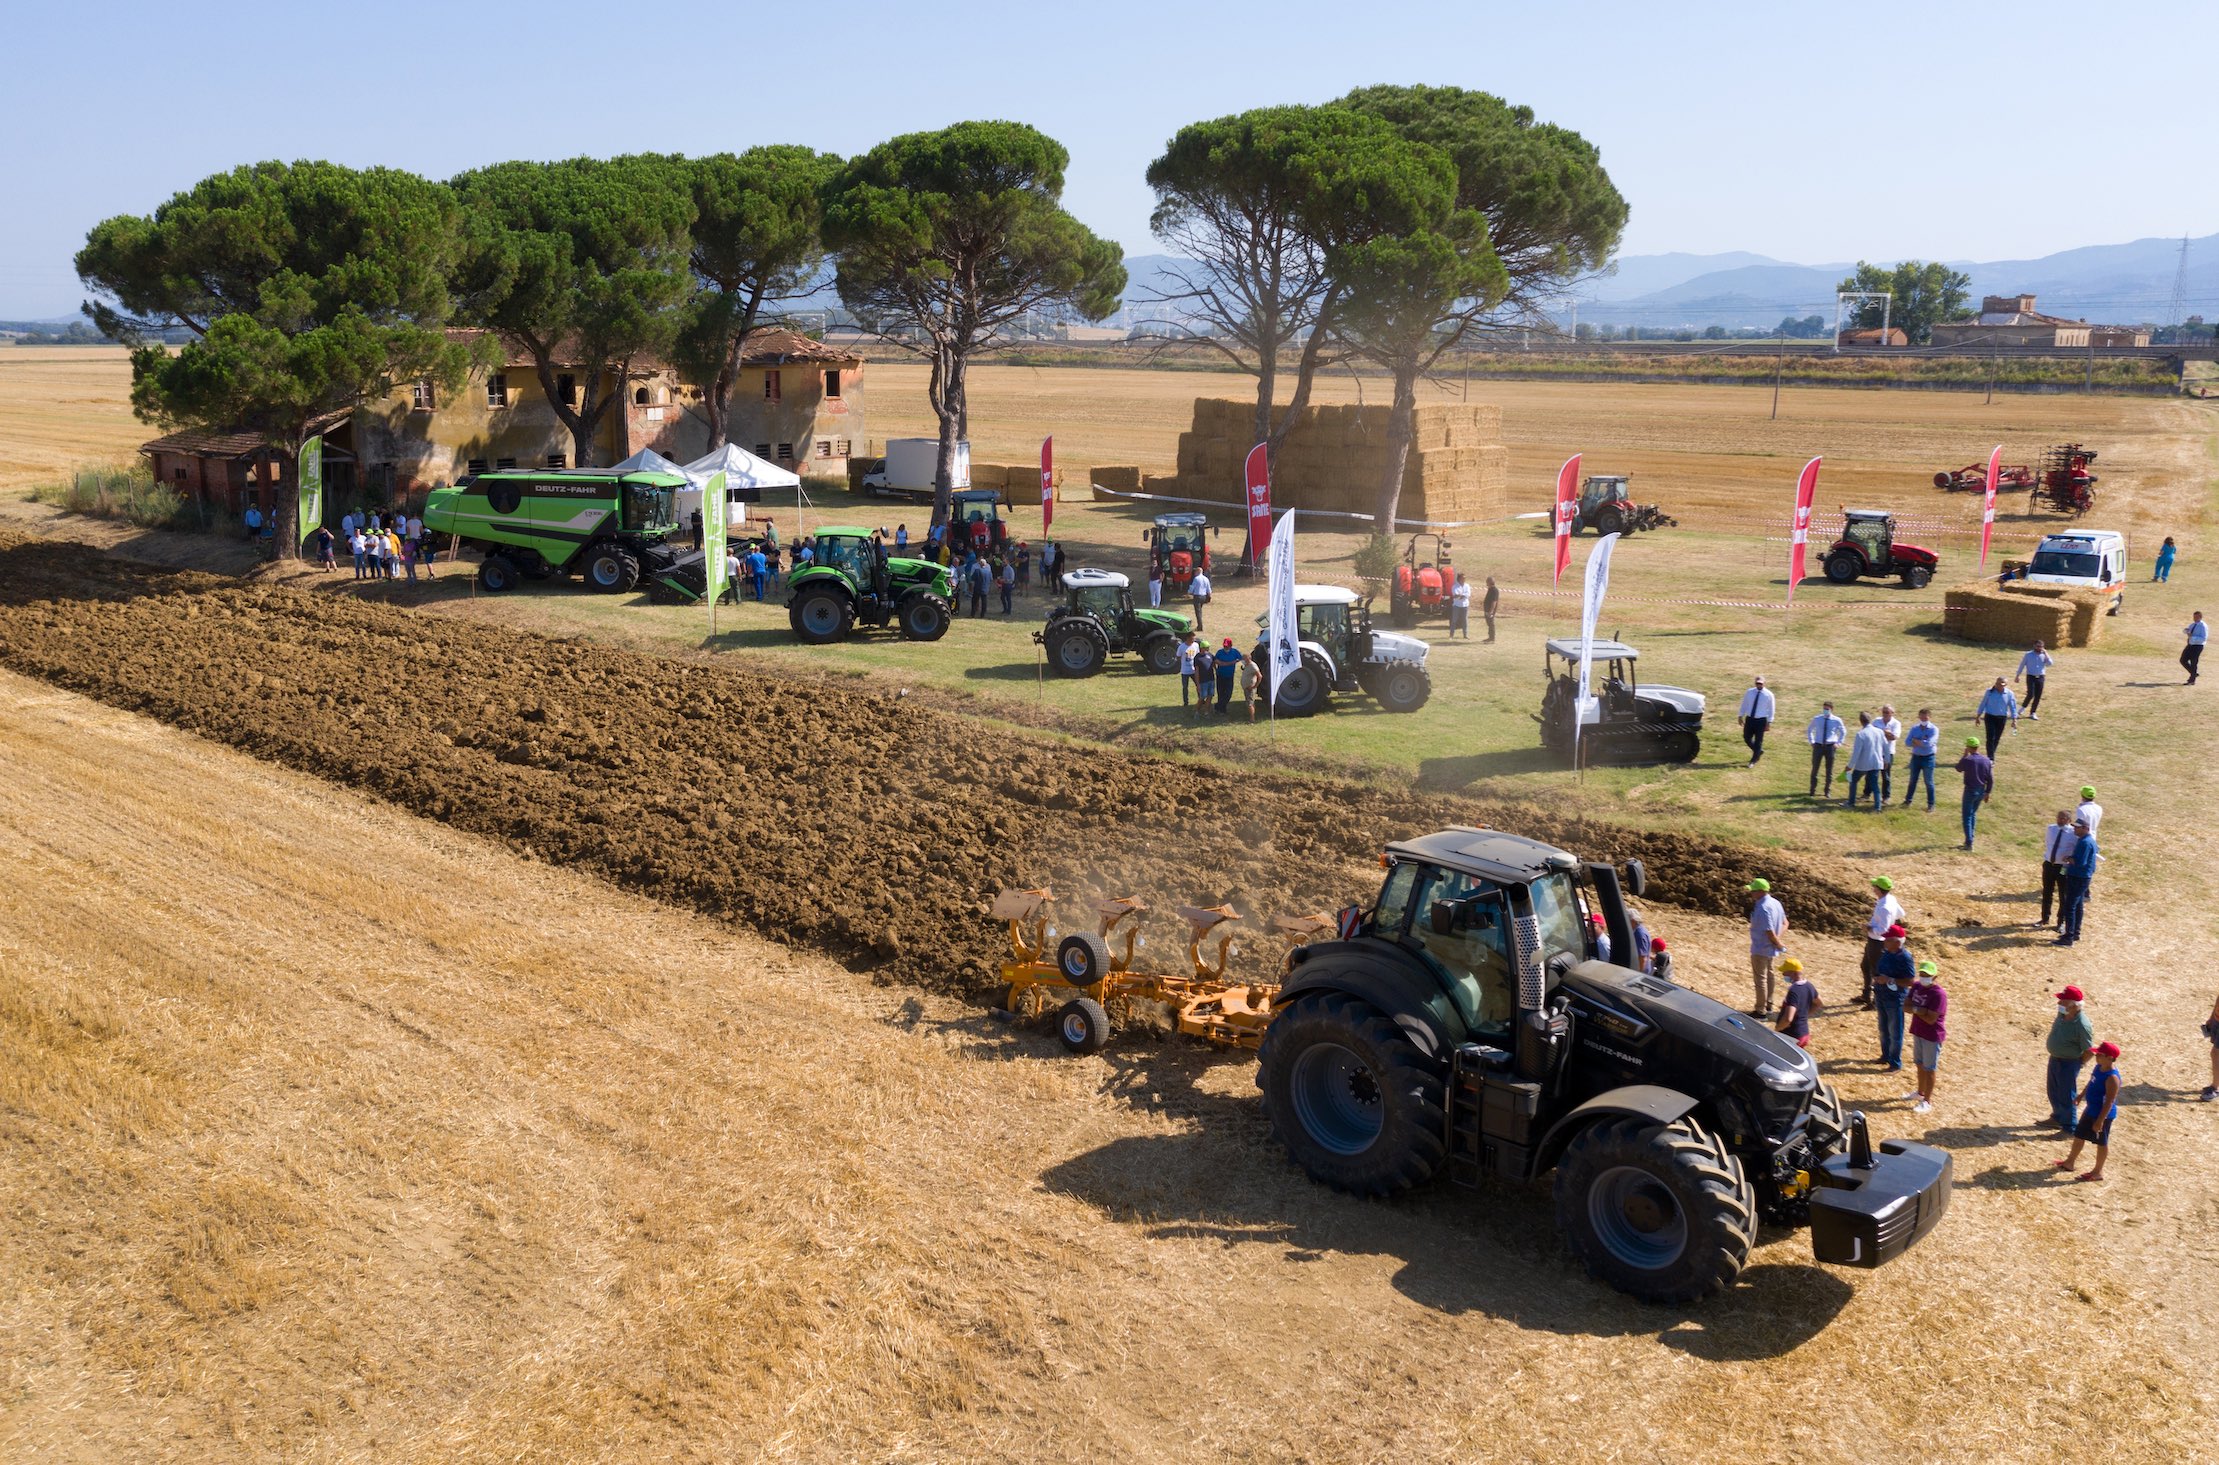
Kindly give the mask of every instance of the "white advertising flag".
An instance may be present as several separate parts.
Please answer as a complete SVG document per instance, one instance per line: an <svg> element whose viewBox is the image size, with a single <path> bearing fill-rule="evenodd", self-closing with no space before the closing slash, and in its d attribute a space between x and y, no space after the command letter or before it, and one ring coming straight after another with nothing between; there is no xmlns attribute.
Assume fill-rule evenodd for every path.
<svg viewBox="0 0 2219 1465"><path fill-rule="evenodd" d="M1574 742L1576 764L1580 731L1593 714L1599 721L1599 708L1590 692L1590 671L1595 628L1607 592L1612 551L1620 536L1614 533L1603 537L1592 550L1586 566L1581 627L1581 650L1578 673Z"/></svg>
<svg viewBox="0 0 2219 1465"><path fill-rule="evenodd" d="M1270 659L1268 684L1275 700L1281 678L1300 666L1299 638L1296 609L1294 548L1295 512L1290 509L1281 515L1270 536L1267 565L1268 628Z"/></svg>

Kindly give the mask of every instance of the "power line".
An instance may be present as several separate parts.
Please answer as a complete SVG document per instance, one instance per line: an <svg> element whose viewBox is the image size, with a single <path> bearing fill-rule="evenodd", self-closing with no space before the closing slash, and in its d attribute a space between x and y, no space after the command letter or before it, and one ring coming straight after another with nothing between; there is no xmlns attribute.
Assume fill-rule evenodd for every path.
<svg viewBox="0 0 2219 1465"><path fill-rule="evenodd" d="M2188 236L2183 236L2180 246L2179 259L2165 321L2166 326L2177 327L2184 323L2187 292L2187 259L2190 241Z"/></svg>

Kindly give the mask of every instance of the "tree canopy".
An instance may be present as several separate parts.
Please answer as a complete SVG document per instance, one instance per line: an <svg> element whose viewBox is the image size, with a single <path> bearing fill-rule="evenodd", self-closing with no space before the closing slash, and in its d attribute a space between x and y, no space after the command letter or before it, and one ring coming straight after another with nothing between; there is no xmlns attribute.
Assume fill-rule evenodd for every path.
<svg viewBox="0 0 2219 1465"><path fill-rule="evenodd" d="M967 433L966 370L972 355L1004 338L1008 327L1028 312L1049 308L1099 320L1114 311L1127 278L1118 244L1097 237L1060 206L1068 155L1061 145L1028 125L979 120L895 138L846 163L827 188L823 237L837 256L837 288L844 303L870 328L897 338L914 333L931 365L928 395L941 427L934 518L941 521L947 510L956 443Z"/></svg>
<svg viewBox="0 0 2219 1465"><path fill-rule="evenodd" d="M1838 291L1891 292L1884 315L1888 325L1903 329L1910 343L1928 343L1934 324L1965 317L1971 277L1938 262L1923 263L1912 259L1890 268L1859 261L1854 272L1838 284ZM1848 317L1848 328L1877 329L1883 325L1884 312L1881 301L1858 302Z"/></svg>
<svg viewBox="0 0 2219 1465"><path fill-rule="evenodd" d="M550 163L508 162L461 175L452 184L464 210L466 248L455 282L459 318L490 329L530 359L547 402L572 434L577 466L593 464L593 434L605 413L621 399L636 362L672 351L690 284L688 254L694 195L663 158L629 157L607 161L579 158ZM558 374L572 375L572 391L566 401Z"/></svg>
<svg viewBox="0 0 2219 1465"><path fill-rule="evenodd" d="M693 209L688 260L694 290L677 333L673 359L683 378L702 391L711 450L727 441L730 394L738 374L743 340L777 305L809 292L825 259L822 231L824 190L840 167L840 158L799 146L773 145L697 159L664 159L690 193Z"/></svg>
<svg viewBox="0 0 2219 1465"><path fill-rule="evenodd" d="M450 310L448 280L460 251L460 214L455 196L438 184L392 169L355 170L324 162L267 162L208 177L145 216L119 216L95 225L75 260L80 279L96 295L85 310L103 332L133 345L133 407L141 420L170 426L259 433L289 463L315 418L388 395L401 382L427 377L452 385L468 367L469 352L442 331ZM180 325L193 336L174 354L148 337ZM280 494L280 530L291 525L293 506ZM281 531L277 543L291 554L298 537Z"/></svg>

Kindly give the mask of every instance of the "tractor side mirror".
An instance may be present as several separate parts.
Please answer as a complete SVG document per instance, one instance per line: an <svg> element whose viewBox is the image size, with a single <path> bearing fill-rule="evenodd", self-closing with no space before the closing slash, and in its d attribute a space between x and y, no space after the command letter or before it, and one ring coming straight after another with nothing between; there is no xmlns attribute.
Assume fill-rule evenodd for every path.
<svg viewBox="0 0 2219 1465"><path fill-rule="evenodd" d="M1643 897L1647 890L1645 866L1640 859L1632 859L1627 862L1625 873L1625 886L1628 893L1637 898Z"/></svg>
<svg viewBox="0 0 2219 1465"><path fill-rule="evenodd" d="M1457 926L1458 904L1452 901L1433 901L1429 909L1429 923L1434 935L1451 935Z"/></svg>

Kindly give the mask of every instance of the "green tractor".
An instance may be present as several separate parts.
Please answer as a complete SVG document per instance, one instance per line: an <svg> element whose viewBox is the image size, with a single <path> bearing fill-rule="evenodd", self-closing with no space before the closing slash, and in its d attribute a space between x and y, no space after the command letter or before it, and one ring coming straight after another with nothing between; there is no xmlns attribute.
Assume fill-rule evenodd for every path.
<svg viewBox="0 0 2219 1465"><path fill-rule="evenodd" d="M674 493L691 485L683 475L651 472L505 470L468 476L455 486L431 491L422 516L427 535L458 536L462 545L480 551L479 586L490 592L507 591L524 579L546 580L578 571L592 588L607 593L627 593L646 578L651 586L673 576L684 577L689 559L694 580L699 580L699 554L668 543L677 528L673 511Z"/></svg>
<svg viewBox="0 0 2219 1465"><path fill-rule="evenodd" d="M1180 613L1134 606L1127 575L1085 567L1061 576L1067 599L1048 613L1047 625L1033 636L1046 649L1048 665L1058 676L1074 678L1092 676L1102 670L1110 653L1139 653L1148 672L1164 675L1179 669L1179 636L1193 628L1188 617Z"/></svg>
<svg viewBox="0 0 2219 1465"><path fill-rule="evenodd" d="M806 644L825 644L845 639L857 624L878 628L892 622L905 639L934 642L944 636L952 619L952 581L947 568L918 559L889 556L883 543L862 527L827 527L813 531L814 559L790 575L789 621L795 637Z"/></svg>

